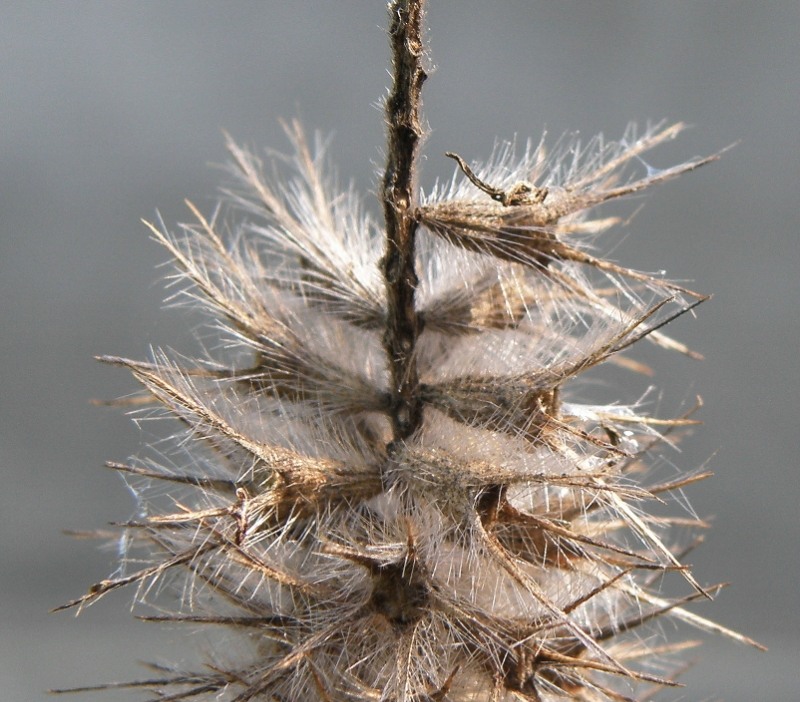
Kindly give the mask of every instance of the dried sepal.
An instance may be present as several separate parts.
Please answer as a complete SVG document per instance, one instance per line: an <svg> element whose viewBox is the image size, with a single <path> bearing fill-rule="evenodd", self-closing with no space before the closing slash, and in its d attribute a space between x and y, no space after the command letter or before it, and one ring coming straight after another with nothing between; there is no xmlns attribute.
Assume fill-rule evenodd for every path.
<svg viewBox="0 0 800 702"><path fill-rule="evenodd" d="M317 136L314 151L309 145L301 125L295 120L283 126L294 148L294 155L272 154L273 178L267 177L263 161L228 138L227 145L233 161L230 171L236 183L226 191L240 208L259 219L255 222L245 224L245 231L252 235L256 262L266 255L278 257L280 264L262 269L263 280L300 297L304 303L359 326L374 329L379 328L385 315L385 293L377 270L381 241L376 225L366 213L353 189L339 190L333 177L323 175L326 159L324 142ZM291 169L289 174L281 173L280 164Z"/></svg>
<svg viewBox="0 0 800 702"><path fill-rule="evenodd" d="M665 128L656 126L637 138L633 129L620 144L606 144L599 140L583 151L578 143L564 146L548 157L543 144L525 154L521 164L510 164L511 151L507 146L495 161L475 172L459 155L447 153L458 162L465 180L453 185L448 193L434 193L418 208L418 219L429 231L462 248L546 271L554 264L569 262L590 266L610 275L618 275L653 286L693 296L687 288L624 267L592 255L581 241L581 236L598 234L619 223L617 218L587 219L589 212L602 203L634 194L715 160L717 156L694 160L666 170L650 172L637 178L625 172L646 151L674 137L685 127L681 123ZM469 193L464 181L478 192Z"/></svg>

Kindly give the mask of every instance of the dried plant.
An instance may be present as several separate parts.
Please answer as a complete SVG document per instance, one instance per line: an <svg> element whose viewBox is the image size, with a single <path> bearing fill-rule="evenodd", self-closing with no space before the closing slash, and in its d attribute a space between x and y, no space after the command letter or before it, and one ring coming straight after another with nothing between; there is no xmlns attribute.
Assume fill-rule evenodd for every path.
<svg viewBox="0 0 800 702"><path fill-rule="evenodd" d="M124 571L65 606L82 607L123 586L136 586L136 599L160 608L150 619L211 629L209 660L196 671L161 668L156 678L128 685L150 690L154 700L463 702L470 701L642 700L675 683L673 654L693 643L665 643L657 623L668 618L745 642L749 640L687 610L687 604L719 589L700 585L680 560L695 542L680 543L673 532L704 526L691 512L677 517L654 508L707 472L656 480L650 468L660 449L696 420L650 418L642 405L581 405L574 380L590 369L609 362L637 372L647 369L624 354L639 339L693 355L661 328L706 298L662 277L632 270L595 254L597 237L618 220L595 216L595 208L697 168L715 156L661 171L643 167L642 154L679 134L682 125L629 129L620 142L563 140L549 151L543 143L518 157L504 145L482 166L450 153L458 168L451 183L421 196L416 184L424 62L421 34L423 0L393 0L390 5L394 82L386 103L388 154L382 186L383 226L366 214L356 193L327 177L323 142L308 143L298 123L285 125L294 154L272 159L270 167L229 140L234 182L226 196L241 213L235 225L218 214L208 219L190 204L195 222L174 233L149 227L174 260L176 297L207 311L217 340L207 359L189 360L158 352L147 362L104 358L129 370L145 390L129 402L179 423L168 444L131 463L110 465L126 476L139 498L140 517L124 526ZM688 584L688 594L671 598L657 588L669 573ZM178 608L164 610L163 585L180 594Z"/></svg>

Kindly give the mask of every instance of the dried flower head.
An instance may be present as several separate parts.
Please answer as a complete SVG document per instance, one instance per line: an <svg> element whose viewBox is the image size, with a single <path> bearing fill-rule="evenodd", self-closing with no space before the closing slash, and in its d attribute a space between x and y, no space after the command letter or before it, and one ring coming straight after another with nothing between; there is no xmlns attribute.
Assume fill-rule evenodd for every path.
<svg viewBox="0 0 800 702"><path fill-rule="evenodd" d="M705 298L657 275L638 272L600 257L598 236L618 220L596 216L595 208L696 168L714 157L659 171L646 166L642 154L679 134L682 125L629 129L619 142L563 140L550 151L543 142L516 158L511 146L501 146L486 165L472 165L453 153L458 168L451 184L419 197L414 184L422 82L421 2L391 3L395 82L387 101L388 163L382 187L385 223L371 220L353 189L342 190L326 173L324 143L309 144L297 122L285 126L294 152L265 164L229 140L233 183L226 192L239 217L205 216L190 203L194 221L174 233L148 225L174 261L174 298L206 310L216 341L205 359L185 359L157 351L148 362L105 358L128 369L145 390L134 402L178 423L167 444L128 464L111 464L130 481L139 499L139 518L124 525L125 571L69 604L83 606L122 586L135 585L138 599L163 607L162 585L180 594L178 607L150 618L220 629L204 669L172 669L135 686L152 689L155 700L466 702L644 699L661 686L674 684L670 656L688 644L660 641L654 622L665 617L746 640L686 609L689 602L717 592L698 583L681 560L689 544L677 541L672 527L702 527L700 519L647 511L706 472L658 481L648 467L663 442L695 422L691 417L652 418L641 405L582 405L573 380L604 362L642 370L623 353L641 338L691 355L660 328ZM656 587L668 572L688 583L688 594L670 599Z"/></svg>

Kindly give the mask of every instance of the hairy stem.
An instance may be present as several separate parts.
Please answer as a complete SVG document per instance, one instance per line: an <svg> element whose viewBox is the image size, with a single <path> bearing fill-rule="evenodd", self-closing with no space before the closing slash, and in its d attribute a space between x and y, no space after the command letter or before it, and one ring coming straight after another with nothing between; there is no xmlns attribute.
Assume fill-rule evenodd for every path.
<svg viewBox="0 0 800 702"><path fill-rule="evenodd" d="M382 184L382 194L386 232L386 252L380 264L386 284L388 304L386 327L383 343L387 354L391 377L393 399L391 413L394 441L406 439L418 428L421 418L415 350L421 324L415 309L415 291L418 280L415 268L415 237L417 226L414 216L414 179L417 154L422 132L420 121L421 89L427 75L422 66L423 47L421 35L424 0L394 0L390 5L391 24L389 30L394 69L392 90L386 101L387 137L387 162Z"/></svg>

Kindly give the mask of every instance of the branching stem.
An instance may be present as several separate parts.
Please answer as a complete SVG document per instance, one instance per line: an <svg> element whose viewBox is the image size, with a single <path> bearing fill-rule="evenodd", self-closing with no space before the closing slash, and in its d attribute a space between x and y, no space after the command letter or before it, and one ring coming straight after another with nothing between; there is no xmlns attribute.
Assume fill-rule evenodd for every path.
<svg viewBox="0 0 800 702"><path fill-rule="evenodd" d="M393 0L390 5L391 22L389 30L394 69L392 90L386 101L387 137L387 161L381 191L386 229L386 250L381 262L381 269L386 283L388 304L386 327L383 343L387 354L391 378L393 400L391 414L394 442L410 436L419 426L421 419L415 349L421 323L415 309L415 292L418 280L415 268L415 238L417 223L414 217L414 182L417 153L422 134L420 115L422 85L427 76L423 66L422 19L425 0Z"/></svg>

